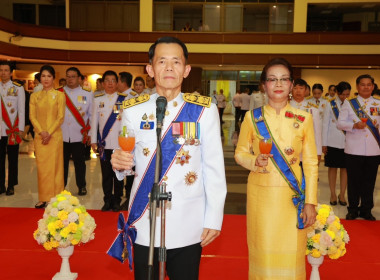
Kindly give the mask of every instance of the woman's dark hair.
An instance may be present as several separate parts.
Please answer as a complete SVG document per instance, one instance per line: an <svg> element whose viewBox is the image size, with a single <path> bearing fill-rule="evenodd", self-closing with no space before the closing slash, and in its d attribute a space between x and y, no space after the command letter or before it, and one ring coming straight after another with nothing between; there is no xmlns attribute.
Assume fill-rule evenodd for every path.
<svg viewBox="0 0 380 280"><path fill-rule="evenodd" d="M335 87L336 90L336 85L329 85L328 90L329 90L333 87Z"/></svg>
<svg viewBox="0 0 380 280"><path fill-rule="evenodd" d="M312 90L313 91L316 89L318 89L322 91L323 93L323 88L322 84L317 83L313 85Z"/></svg>
<svg viewBox="0 0 380 280"><path fill-rule="evenodd" d="M155 49L158 44L164 43L168 44L173 43L180 45L183 51L186 63L187 63L188 57L188 51L186 45L180 40L177 38L168 36L166 37L162 37L158 39L157 40L150 48L149 51L149 62L152 63L155 53Z"/></svg>
<svg viewBox="0 0 380 280"><path fill-rule="evenodd" d="M344 92L343 91L347 90L351 90L351 85L347 82L343 81L339 83L336 87L336 90L339 96L340 95Z"/></svg>
<svg viewBox="0 0 380 280"><path fill-rule="evenodd" d="M288 69L290 75L290 79L293 80L293 69L291 65L286 59L279 57L278 58L274 58L269 61L264 67L261 74L260 81L261 83L265 83L265 82L267 78L267 72L270 67L278 65L281 65Z"/></svg>
<svg viewBox="0 0 380 280"><path fill-rule="evenodd" d="M54 68L50 65L46 65L48 64L44 65L40 68L40 75L42 75L42 72L45 71L49 72L53 77L54 79L55 77L55 72Z"/></svg>
<svg viewBox="0 0 380 280"><path fill-rule="evenodd" d="M134 83L138 81L141 81L145 87L145 80L140 76L139 76L134 79Z"/></svg>

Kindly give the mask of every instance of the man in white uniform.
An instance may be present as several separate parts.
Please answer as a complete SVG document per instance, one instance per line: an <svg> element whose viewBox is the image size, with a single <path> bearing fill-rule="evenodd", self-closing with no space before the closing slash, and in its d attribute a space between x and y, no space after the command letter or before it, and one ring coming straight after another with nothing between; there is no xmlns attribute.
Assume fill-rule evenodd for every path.
<svg viewBox="0 0 380 280"><path fill-rule="evenodd" d="M211 103L211 97L181 93L182 79L187 77L191 69L187 62L188 53L185 45L178 38L164 37L157 40L149 49L150 64L146 66L148 74L156 79L157 94L140 96L125 102L122 120L124 125L135 130L136 140L134 155L136 166L136 175L132 190L128 219L124 228L128 235L127 239L128 259L132 262L131 241L134 245L134 257L135 279L147 279L147 266L149 242L149 226L148 195L153 185L156 145L156 99L160 96L165 96L168 102L162 129L162 159L163 165L160 179L167 184L167 191L172 192L172 200L166 210L166 223L167 273L170 279L191 280L198 279L200 259L202 248L212 242L220 233L223 217L223 211L226 192L226 185L223 156L217 107ZM116 149L111 157L114 170L130 170L133 164L133 155ZM116 252L112 246L109 254L121 260L122 249ZM160 224L158 221L155 239L155 247L159 247ZM159 272L156 266L154 271Z"/></svg>
<svg viewBox="0 0 380 280"><path fill-rule="evenodd" d="M81 74L78 68L74 67L71 67L66 70L66 79L67 83L65 87L57 89L64 93L66 98L66 105L64 122L61 127L63 136L64 156L64 183L67 187L67 183L70 157L72 157L74 164L76 183L78 190L78 195L82 196L87 194L86 181L85 146L90 145L92 141L88 135L90 130L90 122L92 111L93 96L92 92L82 88L79 84L79 77Z"/></svg>
<svg viewBox="0 0 380 280"><path fill-rule="evenodd" d="M379 133L380 113L380 98L371 96L374 86L374 78L367 74L359 76L356 80L356 84L358 93L357 97L345 100L338 118L337 128L346 131L346 139L345 146L346 162L348 181L348 200L349 204L346 219L351 220L356 219L358 216L371 221L375 221L376 219L371 212L374 205L373 196L378 167L380 160L380 137Z"/></svg>
<svg viewBox="0 0 380 280"><path fill-rule="evenodd" d="M0 84L1 104L1 113L2 117L1 128L0 153L0 194L6 192L6 196L14 195L14 186L18 184L18 165L19 143L22 141L21 136L23 134L25 122L25 92L23 87L19 83L12 82L11 77L12 71L13 71L11 62L7 61L2 61L0 64L0 76L1 80ZM6 155L8 155L8 188L5 190L5 180L6 176L5 171L5 163Z"/></svg>
<svg viewBox="0 0 380 280"><path fill-rule="evenodd" d="M256 91L252 92L250 101L249 110L252 110L262 106L266 105L268 101L268 99L265 93L260 91L254 92Z"/></svg>
<svg viewBox="0 0 380 280"><path fill-rule="evenodd" d="M104 73L102 78L103 82L104 92L94 97L91 125L91 138L92 148L95 153L98 149L100 159L102 176L102 184L104 195L104 206L100 209L103 211L108 211L112 209L115 212L120 211L120 204L123 193L123 181L119 181L113 171L110 160L111 160L111 155L113 150L119 148L118 140L118 136L121 120L121 112L122 102L127 98L125 94L117 92L118 77L115 72L109 70Z"/></svg>
<svg viewBox="0 0 380 280"><path fill-rule="evenodd" d="M245 117L246 112L249 111L250 107L251 98L249 94L249 88L246 88L242 94L241 95L241 123L242 123Z"/></svg>
<svg viewBox="0 0 380 280"><path fill-rule="evenodd" d="M309 103L305 98L305 92L307 89L307 82L302 79L295 79L292 94L293 98L290 102L290 105L298 109L303 110L312 114L313 118L313 122L315 139L317 150L318 160L320 161L322 153L322 125L318 108L313 104Z"/></svg>

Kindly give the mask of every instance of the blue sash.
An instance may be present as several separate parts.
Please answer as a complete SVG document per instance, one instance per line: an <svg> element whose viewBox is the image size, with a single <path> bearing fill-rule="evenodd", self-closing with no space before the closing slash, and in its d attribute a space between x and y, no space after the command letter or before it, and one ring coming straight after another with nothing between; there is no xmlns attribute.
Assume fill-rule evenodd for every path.
<svg viewBox="0 0 380 280"><path fill-rule="evenodd" d="M129 265L131 269L133 260L132 255L132 246L136 239L137 233L134 223L140 219L143 215L148 206L149 200L148 196L153 186L154 182L155 171L156 151L148 166L139 186L130 209L127 221L122 230L119 230L119 233L107 253L111 256L117 259L123 263L127 256L129 261ZM162 170L160 176L160 182L167 171L176 155L176 152L181 149L182 145L173 141L172 130L172 123L161 141L162 157ZM200 116L203 111L204 107L186 102L179 115L173 122L197 122ZM123 218L119 217L119 221L124 221L124 216L121 212L120 214ZM127 253L124 251L126 247ZM123 254L126 257L122 257Z"/></svg>
<svg viewBox="0 0 380 280"><path fill-rule="evenodd" d="M115 113L115 111L112 111L103 129L102 135L100 135L99 126L98 129L97 133L98 143L98 151L101 159L104 160L105 160L104 148L105 148L106 144L105 140L109 133L117 118L118 114L119 113ZM126 97L122 95L118 95L118 97L115 103L122 103L122 102L125 98Z"/></svg>
<svg viewBox="0 0 380 280"><path fill-rule="evenodd" d="M272 156L271 160L274 165L291 188L295 193L292 198L293 203L297 209L297 228L302 229L304 228L303 217L303 212L305 201L305 180L304 175L302 170L302 183L300 184L297 179L289 163L286 158L282 153L281 150L272 135L266 122L264 115L264 107L260 107L253 110L251 114L252 120L257 133L265 138L271 138L273 143L271 151Z"/></svg>
<svg viewBox="0 0 380 280"><path fill-rule="evenodd" d="M333 100L331 100L330 103L332 110L336 119L336 121L338 121L339 115L339 111L337 105L335 101L335 99ZM345 135L346 133L346 132L342 130L341 130Z"/></svg>
<svg viewBox="0 0 380 280"><path fill-rule="evenodd" d="M366 124L369 129L380 147L380 135L378 130L374 125L371 119L362 108L359 103L357 99L358 98L354 98L350 100L349 101L355 113L358 117L360 120L360 114L364 115L367 120Z"/></svg>

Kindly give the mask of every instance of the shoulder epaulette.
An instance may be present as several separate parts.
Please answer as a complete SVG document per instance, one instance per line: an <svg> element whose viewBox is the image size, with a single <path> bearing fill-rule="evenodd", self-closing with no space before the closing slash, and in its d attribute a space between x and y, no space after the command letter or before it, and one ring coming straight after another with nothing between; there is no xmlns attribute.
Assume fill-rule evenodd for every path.
<svg viewBox="0 0 380 280"><path fill-rule="evenodd" d="M82 87L82 89L88 92L92 92L91 91L90 89L86 87Z"/></svg>
<svg viewBox="0 0 380 280"><path fill-rule="evenodd" d="M210 107L212 102L210 101L212 100L211 97L204 96L192 93L185 93L183 96L184 101L190 103L198 105L205 107Z"/></svg>
<svg viewBox="0 0 380 280"><path fill-rule="evenodd" d="M63 92L64 90L63 91L63 86L59 86L61 87L55 88L55 90Z"/></svg>
<svg viewBox="0 0 380 280"><path fill-rule="evenodd" d="M330 97L328 96L323 96L322 99L329 100L330 100Z"/></svg>
<svg viewBox="0 0 380 280"><path fill-rule="evenodd" d="M127 94L118 92L118 95L126 97L129 96Z"/></svg>
<svg viewBox="0 0 380 280"><path fill-rule="evenodd" d="M18 83L14 81L12 81L13 84L19 87L21 87L21 84Z"/></svg>
<svg viewBox="0 0 380 280"><path fill-rule="evenodd" d="M132 91L129 93L133 96L137 95L137 93L133 91Z"/></svg>
<svg viewBox="0 0 380 280"><path fill-rule="evenodd" d="M102 93L97 94L93 97L97 98L95 97L100 97L104 95L103 91Z"/></svg>
<svg viewBox="0 0 380 280"><path fill-rule="evenodd" d="M150 95L148 94L142 94L142 95L123 101L123 108L126 109L134 106L145 102L149 100L150 99Z"/></svg>
<svg viewBox="0 0 380 280"><path fill-rule="evenodd" d="M317 105L310 102L309 101L307 105L310 106L311 106L318 109L318 106Z"/></svg>
<svg viewBox="0 0 380 280"><path fill-rule="evenodd" d="M306 97L306 100L312 99L313 97L314 96L310 96Z"/></svg>
<svg viewBox="0 0 380 280"><path fill-rule="evenodd" d="M373 94L373 98L378 99L376 100L380 100L380 96L375 94L374 96Z"/></svg>
<svg viewBox="0 0 380 280"><path fill-rule="evenodd" d="M334 101L332 100L336 100L336 97L334 97L330 99L329 102Z"/></svg>

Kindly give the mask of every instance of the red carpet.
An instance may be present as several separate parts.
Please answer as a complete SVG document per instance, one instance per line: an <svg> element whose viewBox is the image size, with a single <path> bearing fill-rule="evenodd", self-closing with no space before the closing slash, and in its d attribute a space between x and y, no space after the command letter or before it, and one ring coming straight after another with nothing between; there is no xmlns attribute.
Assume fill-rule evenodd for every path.
<svg viewBox="0 0 380 280"><path fill-rule="evenodd" d="M47 251L34 240L32 235L37 226L37 221L42 217L43 211L29 208L0 208L0 279L8 280L13 279L17 280L24 279L33 280L50 279L60 268L61 260L56 251ZM347 255L335 261L326 258L320 270L322 280L357 279L376 280L380 279L380 222L358 221L343 221L344 225L349 233L351 240L347 247ZM248 279L248 261L247 254L245 216L233 215L226 215L221 236L213 243L204 249L201 263L200 274L200 280L228 279L239 280ZM75 247L74 255L70 259L71 270L79 274L78 280L110 279L114 280L121 279L133 279L133 275L130 271L127 264L123 265L106 254L109 246L115 237L118 213L108 212L104 213L90 209L90 214L94 217L97 224L95 239L87 244ZM310 272L310 266L307 265L308 276Z"/></svg>

